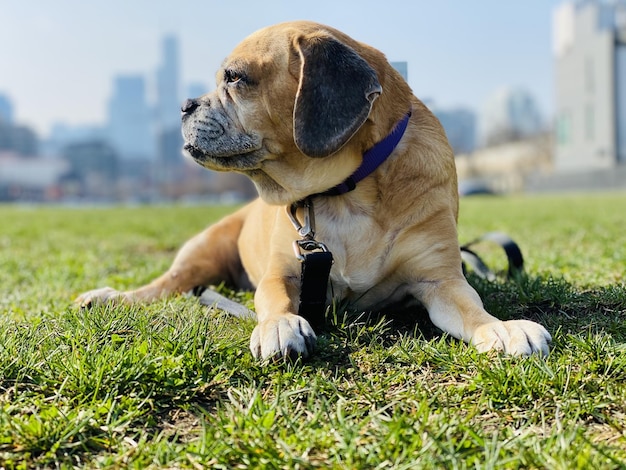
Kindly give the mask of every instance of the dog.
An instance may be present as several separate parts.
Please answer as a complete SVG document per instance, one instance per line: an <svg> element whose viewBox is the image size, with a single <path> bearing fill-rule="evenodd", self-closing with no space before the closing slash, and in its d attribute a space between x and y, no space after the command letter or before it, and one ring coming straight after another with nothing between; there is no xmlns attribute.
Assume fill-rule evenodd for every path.
<svg viewBox="0 0 626 470"><path fill-rule="evenodd" d="M333 260L328 283L321 275L324 300L345 299L358 311L377 311L408 298L416 299L426 308L434 326L473 345L480 351L499 350L513 355L548 354L551 337L543 326L527 320L500 321L485 311L480 298L464 277L457 236L458 192L454 156L442 127L381 52L332 28L312 22L300 21L269 26L250 35L233 50L218 71L216 91L185 102L182 109L183 152L210 170L239 172L251 178L260 197L184 243L168 271L144 287L124 292L107 287L87 292L76 298L80 306L110 302L144 302L223 282L240 289L255 288L254 303L258 322L251 335L250 350L256 358L304 357L313 354L317 336L311 322L298 313L302 294L302 252L331 252ZM365 154L392 139L380 162L365 162ZM294 249L294 241L305 226L303 242ZM305 242L316 242L312 249Z"/></svg>

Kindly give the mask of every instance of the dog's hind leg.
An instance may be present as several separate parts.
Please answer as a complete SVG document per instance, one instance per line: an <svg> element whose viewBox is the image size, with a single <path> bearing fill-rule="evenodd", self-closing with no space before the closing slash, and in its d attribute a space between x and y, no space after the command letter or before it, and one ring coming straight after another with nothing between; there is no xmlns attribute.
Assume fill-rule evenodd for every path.
<svg viewBox="0 0 626 470"><path fill-rule="evenodd" d="M235 212L188 240L179 251L170 267L165 273L146 285L136 289L122 292L109 287L92 290L82 294L74 301L82 307L87 307L95 303L119 303L150 302L165 296L187 292L199 286L223 283L240 288L247 288L247 278L241 264L237 246L237 242L249 205Z"/></svg>

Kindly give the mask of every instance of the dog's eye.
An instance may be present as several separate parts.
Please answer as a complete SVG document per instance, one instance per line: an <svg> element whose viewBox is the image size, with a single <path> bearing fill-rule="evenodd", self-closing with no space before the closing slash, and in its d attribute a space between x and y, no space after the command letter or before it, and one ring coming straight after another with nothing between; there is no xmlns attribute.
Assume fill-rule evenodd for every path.
<svg viewBox="0 0 626 470"><path fill-rule="evenodd" d="M245 77L241 73L234 70L227 69L229 70L225 70L225 81L230 84L233 84L241 81L245 81Z"/></svg>

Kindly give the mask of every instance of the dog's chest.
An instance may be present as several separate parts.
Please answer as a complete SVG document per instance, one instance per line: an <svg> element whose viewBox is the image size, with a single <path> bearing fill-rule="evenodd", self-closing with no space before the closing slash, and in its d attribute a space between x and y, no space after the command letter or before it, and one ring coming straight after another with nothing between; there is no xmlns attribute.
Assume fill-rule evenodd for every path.
<svg viewBox="0 0 626 470"><path fill-rule="evenodd" d="M317 239L326 245L333 255L334 262L331 271L331 280L333 295L340 298L358 298L367 293L371 300L378 301L380 297L387 295L395 289L393 278L389 276L389 269L388 264L390 252L393 248L394 240L397 234L385 230L371 217L365 214L348 213L341 216L326 217L316 215L317 231Z"/></svg>

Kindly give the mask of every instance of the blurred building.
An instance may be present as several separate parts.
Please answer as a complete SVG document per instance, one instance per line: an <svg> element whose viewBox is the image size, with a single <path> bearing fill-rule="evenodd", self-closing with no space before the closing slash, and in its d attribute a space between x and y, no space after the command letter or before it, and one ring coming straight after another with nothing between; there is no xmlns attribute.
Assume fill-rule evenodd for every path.
<svg viewBox="0 0 626 470"><path fill-rule="evenodd" d="M543 128L542 118L537 105L533 97L523 89L503 87L490 96L481 111L479 118L478 138L480 146L491 146L524 139L538 134Z"/></svg>
<svg viewBox="0 0 626 470"><path fill-rule="evenodd" d="M33 201L57 201L61 196L61 191L59 183L60 179L68 170L68 162L58 159L49 159L33 156L25 157L13 152L0 151L0 201L28 200Z"/></svg>
<svg viewBox="0 0 626 470"><path fill-rule="evenodd" d="M433 102L425 99L424 104L429 107L439 120L444 128L449 141L455 153L466 153L470 152L475 148L476 120L475 113L471 110L459 108L455 109L444 109L436 107ZM408 83L408 62L404 61L389 62L400 74Z"/></svg>
<svg viewBox="0 0 626 470"><path fill-rule="evenodd" d="M119 158L114 148L106 142L96 140L70 144L64 148L62 155L69 165L69 171L64 175L63 182L66 187L70 186L75 188L73 196L94 199L112 200L117 198L117 182L119 174Z"/></svg>
<svg viewBox="0 0 626 470"><path fill-rule="evenodd" d="M556 138L555 169L568 171L590 169L614 168L619 164L626 164L626 2L622 0L610 2L594 1L574 2L568 1L555 8L553 15L553 50L555 62L556 108Z"/></svg>
<svg viewBox="0 0 626 470"><path fill-rule="evenodd" d="M147 159L154 158L154 138L151 128L151 115L146 98L145 82L143 77L133 75L115 76L113 93L108 105L108 135L110 142L115 148L120 157L126 159Z"/></svg>
<svg viewBox="0 0 626 470"><path fill-rule="evenodd" d="M401 74L404 79L404 80L408 82L408 63L405 61L397 61L395 62L390 62L391 65Z"/></svg>
<svg viewBox="0 0 626 470"><path fill-rule="evenodd" d="M30 128L26 126L16 125L0 121L0 150L11 151L24 157L32 157L38 155L39 151L39 140L35 132Z"/></svg>
<svg viewBox="0 0 626 470"><path fill-rule="evenodd" d="M8 96L4 95L5 94L0 94L0 123L3 122L6 124L13 124L13 106L11 101Z"/></svg>
<svg viewBox="0 0 626 470"><path fill-rule="evenodd" d="M34 130L27 126L19 125L14 122L14 112L13 105L9 97L0 93L0 151L11 152L26 157L33 157L39 154L39 140Z"/></svg>
<svg viewBox="0 0 626 470"><path fill-rule="evenodd" d="M53 157L58 157L66 146L73 143L80 142L98 140L108 140L108 130L104 126L92 125L70 125L65 123L57 122L52 125L49 136L41 143L41 153L46 156Z"/></svg>
<svg viewBox="0 0 626 470"><path fill-rule="evenodd" d="M474 112L468 109L460 108L445 110L447 109L440 109L435 107L432 111L440 121L446 133L448 140L456 155L470 153L476 148L476 116Z"/></svg>
<svg viewBox="0 0 626 470"><path fill-rule="evenodd" d="M177 167L181 166L184 161L182 156L183 138L179 127L171 127L171 128L163 130L159 132L157 141L159 166L170 171Z"/></svg>

